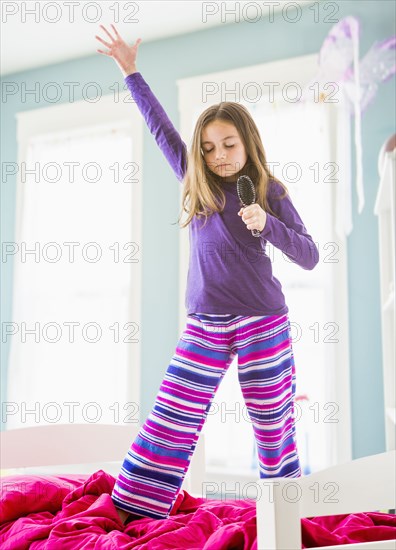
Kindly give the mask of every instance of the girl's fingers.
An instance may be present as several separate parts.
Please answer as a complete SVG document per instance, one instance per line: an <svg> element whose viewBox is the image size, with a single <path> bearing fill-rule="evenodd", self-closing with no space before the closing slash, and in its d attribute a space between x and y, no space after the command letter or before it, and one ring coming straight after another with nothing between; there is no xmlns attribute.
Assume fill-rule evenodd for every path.
<svg viewBox="0 0 396 550"><path fill-rule="evenodd" d="M113 47L111 45L103 40L98 36L95 36L99 41L107 47L109 48Z"/></svg>
<svg viewBox="0 0 396 550"><path fill-rule="evenodd" d="M111 56L112 57L110 53L100 50L97 50L97 52L104 54L108 56Z"/></svg>
<svg viewBox="0 0 396 550"><path fill-rule="evenodd" d="M117 37L117 38L121 39L121 37L113 24L111 24L112 27L114 32Z"/></svg>
<svg viewBox="0 0 396 550"><path fill-rule="evenodd" d="M113 42L115 41L113 37L111 35L103 25L100 25L100 27L104 30L111 40Z"/></svg>

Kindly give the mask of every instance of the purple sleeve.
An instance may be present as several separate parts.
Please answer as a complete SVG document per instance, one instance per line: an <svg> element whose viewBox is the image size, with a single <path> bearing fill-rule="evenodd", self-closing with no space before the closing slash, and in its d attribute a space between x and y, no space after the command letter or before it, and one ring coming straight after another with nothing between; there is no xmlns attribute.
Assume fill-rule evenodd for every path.
<svg viewBox="0 0 396 550"><path fill-rule="evenodd" d="M289 195L282 199L273 198L283 193L283 188L275 181L271 179L270 186L270 191L268 195L270 205L272 209L280 217L279 219L268 212L265 226L260 236L282 251L288 257L304 269L311 270L315 267L319 260L319 251L311 236L307 232L306 228L297 211L294 207Z"/></svg>
<svg viewBox="0 0 396 550"><path fill-rule="evenodd" d="M163 108L144 79L140 72L136 72L129 75L124 79L132 96L145 120L150 131L174 172L181 182L186 172L186 146L178 132L171 122Z"/></svg>

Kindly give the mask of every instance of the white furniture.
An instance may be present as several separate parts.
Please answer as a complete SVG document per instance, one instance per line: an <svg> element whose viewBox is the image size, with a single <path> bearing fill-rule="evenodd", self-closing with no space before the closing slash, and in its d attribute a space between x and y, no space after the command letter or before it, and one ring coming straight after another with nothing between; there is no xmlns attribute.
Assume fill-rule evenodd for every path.
<svg viewBox="0 0 396 550"><path fill-rule="evenodd" d="M22 474L45 474L52 475L72 473L90 475L101 468L116 478L120 470L124 458L139 429L138 425L72 424L54 424L9 430L0 432L0 465L2 476ZM204 435L201 434L189 468L181 488L186 490L192 495L201 496L205 465L204 444Z"/></svg>
<svg viewBox="0 0 396 550"><path fill-rule="evenodd" d="M386 510L395 508L395 493L396 481L395 476L396 450L361 458L347 463L331 467L300 478L279 478L259 480L257 496L257 550L300 550L302 546L301 539L301 518ZM396 540L314 547L321 550L391 550L396 548Z"/></svg>
<svg viewBox="0 0 396 550"><path fill-rule="evenodd" d="M378 217L380 274L381 318L382 340L383 372L385 417L386 446L388 450L395 449L396 410L395 395L395 270L395 182L396 162L395 135L384 143L379 154L378 165L380 180L374 211Z"/></svg>
<svg viewBox="0 0 396 550"><path fill-rule="evenodd" d="M257 550L301 550L301 535L300 518L308 517L395 509L395 473L396 451L389 452L358 459L298 478L287 478L261 479L257 481ZM124 456L138 430L137 426L91 425L72 424L31 427L0 432L1 468L15 468L1 471L2 475L31 474L92 473L100 468L116 476L121 466L120 457ZM194 496L202 496L202 483L204 479L205 463L203 434L201 434L186 477L182 487ZM320 547L323 550L372 550L376 549L389 550L395 549L396 541L387 541Z"/></svg>

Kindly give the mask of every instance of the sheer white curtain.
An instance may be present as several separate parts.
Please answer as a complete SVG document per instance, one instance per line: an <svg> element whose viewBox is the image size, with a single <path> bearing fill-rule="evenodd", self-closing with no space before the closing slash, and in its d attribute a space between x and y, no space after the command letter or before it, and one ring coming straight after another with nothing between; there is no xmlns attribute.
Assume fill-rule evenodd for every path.
<svg viewBox="0 0 396 550"><path fill-rule="evenodd" d="M333 231L333 195L339 179L338 166L331 159L329 116L331 111L325 103L288 104L275 103L269 107L261 105L254 115L257 120L270 163L274 163L273 172L288 188L294 205L319 248L320 261L313 271L307 271L292 262L276 248L269 244L267 249L272 261L274 275L281 281L288 306L292 332L297 384L297 419L296 426L299 450L303 469L306 473L326 467L333 462L332 449L334 445L333 428L339 421L339 407L333 391L335 347L340 337L339 328L335 318L334 306L336 290L332 284L332 261L338 261Z"/></svg>
<svg viewBox="0 0 396 550"><path fill-rule="evenodd" d="M130 342L134 329L129 300L133 262L139 261L139 253L131 237L133 146L130 131L121 124L90 126L67 132L33 136L28 143L25 174L22 165L21 182L20 225L17 229L16 242L19 251L14 257L12 321L15 334L11 337L7 395L7 429L47 423L90 422L118 422L126 413L126 377Z"/></svg>

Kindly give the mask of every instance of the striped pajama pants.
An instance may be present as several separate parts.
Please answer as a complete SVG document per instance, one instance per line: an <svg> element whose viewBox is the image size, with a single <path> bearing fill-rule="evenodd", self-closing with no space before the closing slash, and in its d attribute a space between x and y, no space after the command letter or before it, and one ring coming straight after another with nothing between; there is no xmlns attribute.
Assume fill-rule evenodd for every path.
<svg viewBox="0 0 396 550"><path fill-rule="evenodd" d="M114 503L117 507L136 515L160 519L168 517L180 489L203 426L217 389L234 357L238 354L238 378L257 444L260 478L277 477L299 477L301 473L296 443L294 407L295 389L295 369L288 315L272 316L250 316L194 313L188 315L186 327L180 338L161 385L151 412L142 426L125 457L111 496Z"/></svg>

